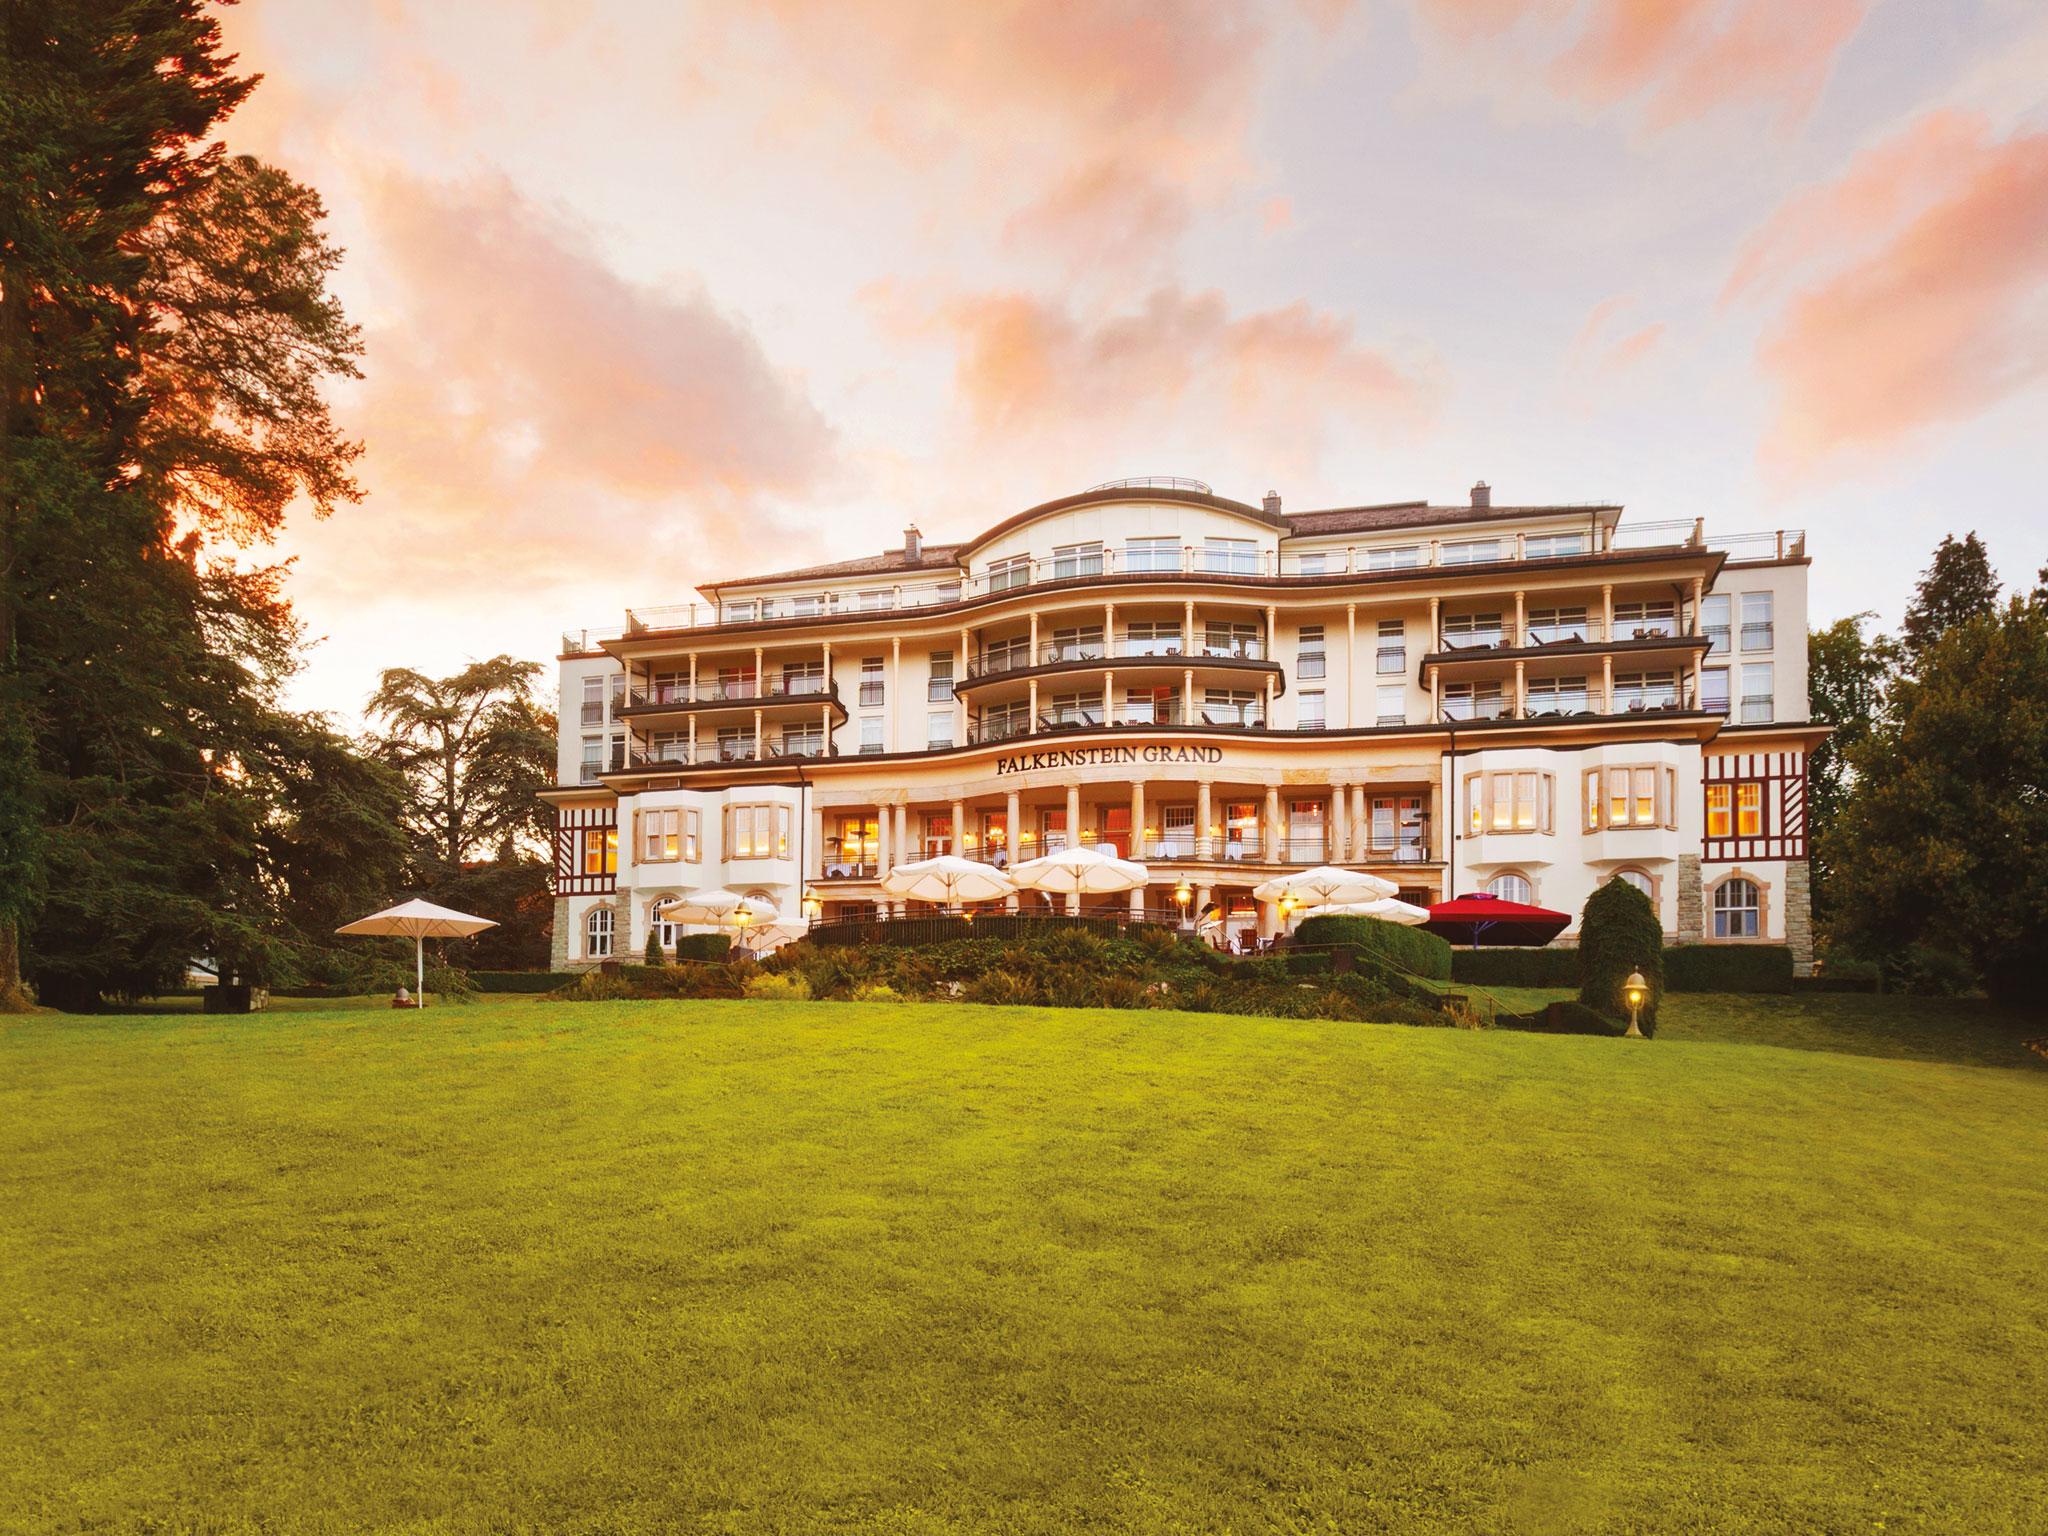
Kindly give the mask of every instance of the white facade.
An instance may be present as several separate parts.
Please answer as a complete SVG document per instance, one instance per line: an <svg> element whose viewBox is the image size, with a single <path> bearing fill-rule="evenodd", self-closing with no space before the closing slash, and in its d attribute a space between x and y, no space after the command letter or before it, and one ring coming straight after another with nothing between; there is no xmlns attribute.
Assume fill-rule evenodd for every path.
<svg viewBox="0 0 2048 1536"><path fill-rule="evenodd" d="M915 532L880 557L716 585L697 606L633 614L618 632L567 637L561 664L557 960L639 957L655 902L686 890L723 886L772 900L788 922L880 903L880 871L943 850L1003 862L1071 839L1114 847L1152 865L1156 883L1130 905L1167 913L1183 885L1238 926L1270 931L1279 918L1248 900L1249 887L1291 863L1347 862L1385 872L1419 900L1489 889L1575 915L1598 882L1621 874L1649 892L1674 940L1805 942L1804 754L1819 736L1806 720L1806 551L1798 534L1717 542L1696 524L1624 526L1619 507L1494 507L1480 486L1469 505L1392 504L1287 515L1177 482L1115 485L1028 510L959 545L927 545Z"/></svg>

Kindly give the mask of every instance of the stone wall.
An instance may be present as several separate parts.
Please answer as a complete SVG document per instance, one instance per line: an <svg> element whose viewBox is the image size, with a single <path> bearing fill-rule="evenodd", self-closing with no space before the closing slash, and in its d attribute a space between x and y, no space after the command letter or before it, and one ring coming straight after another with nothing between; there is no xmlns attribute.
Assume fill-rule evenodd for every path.
<svg viewBox="0 0 2048 1536"><path fill-rule="evenodd" d="M554 913L551 938L550 967L555 973L568 970L570 915L570 904L568 898L557 896L553 902Z"/></svg>
<svg viewBox="0 0 2048 1536"><path fill-rule="evenodd" d="M1697 854L1680 855L1678 862L1678 922L1677 943L1694 944L1702 942L1704 934L1704 898L1701 859Z"/></svg>
<svg viewBox="0 0 2048 1536"><path fill-rule="evenodd" d="M1784 923L1786 942L1792 953L1795 976L1811 976L1814 950L1811 908L1811 875L1809 861L1797 860L1787 863Z"/></svg>

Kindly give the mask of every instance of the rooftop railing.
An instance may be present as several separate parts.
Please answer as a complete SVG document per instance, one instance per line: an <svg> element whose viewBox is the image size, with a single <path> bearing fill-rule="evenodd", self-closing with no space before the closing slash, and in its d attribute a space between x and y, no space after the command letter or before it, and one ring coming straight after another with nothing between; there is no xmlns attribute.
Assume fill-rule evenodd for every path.
<svg viewBox="0 0 2048 1536"><path fill-rule="evenodd" d="M1069 551L1039 559L1021 557L970 575L923 581L860 583L851 577L839 588L734 599L719 604L693 603L628 609L625 625L567 630L563 635L564 654L588 653L611 641L653 632L941 607L992 595L1110 577L1157 577L1187 579L1314 578L1573 558L1596 552L1719 549L1743 559L1786 558L1805 553L1803 530L1708 536L1700 522L1673 521L1619 525L1605 548L1589 533L1504 534L1492 537L1416 537L1408 542L1364 544L1305 551L1155 544Z"/></svg>

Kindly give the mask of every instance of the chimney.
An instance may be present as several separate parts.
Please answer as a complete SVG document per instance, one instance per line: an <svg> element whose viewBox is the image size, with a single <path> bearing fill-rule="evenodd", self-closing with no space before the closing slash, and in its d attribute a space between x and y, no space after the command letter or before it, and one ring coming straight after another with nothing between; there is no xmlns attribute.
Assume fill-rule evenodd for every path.
<svg viewBox="0 0 2048 1536"><path fill-rule="evenodd" d="M1490 487L1483 479L1472 486L1470 494L1471 507L1476 510L1490 509Z"/></svg>
<svg viewBox="0 0 2048 1536"><path fill-rule="evenodd" d="M1266 514L1276 517L1281 514L1282 499L1277 491L1269 489L1263 499L1263 508Z"/></svg>
<svg viewBox="0 0 2048 1536"><path fill-rule="evenodd" d="M905 529L903 551L907 563L915 564L921 559L921 533L913 523Z"/></svg>

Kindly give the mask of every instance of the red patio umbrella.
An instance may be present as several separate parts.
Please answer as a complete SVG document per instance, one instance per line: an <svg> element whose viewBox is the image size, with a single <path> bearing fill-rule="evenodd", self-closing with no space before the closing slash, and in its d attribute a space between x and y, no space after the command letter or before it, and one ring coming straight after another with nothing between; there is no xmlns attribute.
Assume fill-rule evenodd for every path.
<svg viewBox="0 0 2048 1536"><path fill-rule="evenodd" d="M1499 898L1488 894L1472 894L1430 906L1428 921L1420 926L1456 945L1543 946L1570 925L1569 914Z"/></svg>

